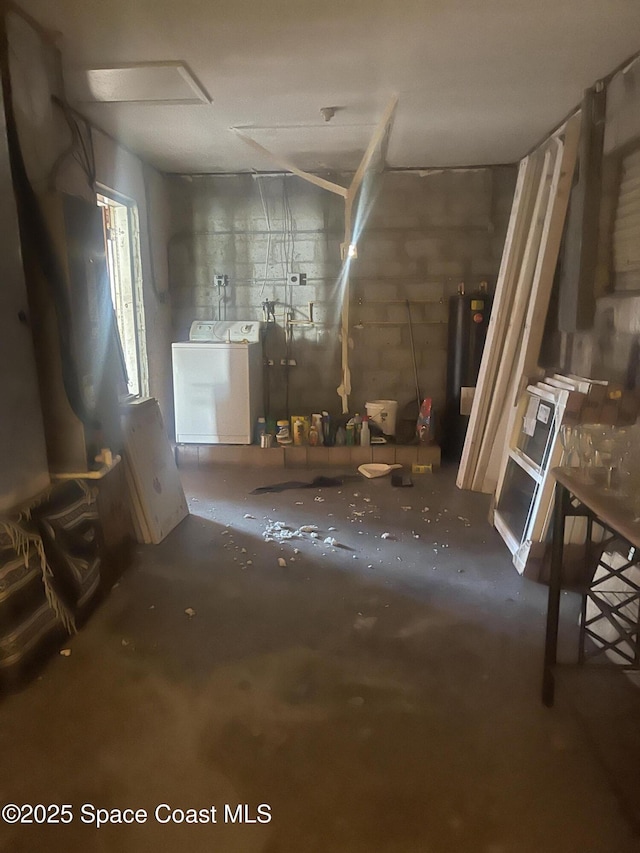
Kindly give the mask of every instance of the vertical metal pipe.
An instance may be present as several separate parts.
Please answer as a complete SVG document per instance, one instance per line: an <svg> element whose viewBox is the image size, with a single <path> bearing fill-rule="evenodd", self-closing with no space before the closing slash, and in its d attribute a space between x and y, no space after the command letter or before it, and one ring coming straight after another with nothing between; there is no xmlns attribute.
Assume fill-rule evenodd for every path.
<svg viewBox="0 0 640 853"><path fill-rule="evenodd" d="M555 687L553 671L557 658L557 645L561 588L562 584L562 571L566 507L568 499L568 493L564 486L557 481L555 488L553 532L545 641L542 692L542 699L544 706L553 707Z"/></svg>

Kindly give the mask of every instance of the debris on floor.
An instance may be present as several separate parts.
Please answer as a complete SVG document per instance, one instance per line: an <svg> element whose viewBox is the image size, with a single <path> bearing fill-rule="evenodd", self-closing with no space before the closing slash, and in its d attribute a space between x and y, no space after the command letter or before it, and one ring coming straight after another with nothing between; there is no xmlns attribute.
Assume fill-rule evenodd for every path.
<svg viewBox="0 0 640 853"><path fill-rule="evenodd" d="M61 649L59 653L61 656L68 657L71 655L72 651L70 648L63 648L65 649Z"/></svg>
<svg viewBox="0 0 640 853"><path fill-rule="evenodd" d="M349 476L339 478L323 476L317 476L312 482L298 481L291 481L260 487L253 490L250 494L278 493L288 490L296 489L319 488L325 488L339 486L343 485L345 480L350 479Z"/></svg>
<svg viewBox="0 0 640 853"><path fill-rule="evenodd" d="M187 616L192 617L196 615L196 611L192 608L191 607L187 607L184 612Z"/></svg>
<svg viewBox="0 0 640 853"><path fill-rule="evenodd" d="M278 565L281 567L285 567L287 566L287 562L284 558L280 557L278 560Z"/></svg>

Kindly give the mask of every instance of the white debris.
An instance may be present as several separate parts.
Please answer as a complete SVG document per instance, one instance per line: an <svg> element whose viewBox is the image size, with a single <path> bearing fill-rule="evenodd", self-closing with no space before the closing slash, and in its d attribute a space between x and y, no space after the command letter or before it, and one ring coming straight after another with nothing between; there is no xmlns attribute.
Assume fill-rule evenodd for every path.
<svg viewBox="0 0 640 853"><path fill-rule="evenodd" d="M401 509L404 511L408 511L412 510L412 506L401 506Z"/></svg>
<svg viewBox="0 0 640 853"><path fill-rule="evenodd" d="M242 548L241 551L242 555L243 554L247 553L247 549L246 548Z"/></svg>
<svg viewBox="0 0 640 853"><path fill-rule="evenodd" d="M353 496L357 498L360 497L360 493L359 492L355 492L354 494L353 492Z"/></svg>
<svg viewBox="0 0 640 853"><path fill-rule="evenodd" d="M249 566L253 565L253 561L251 560L247 560L246 565Z"/></svg>
<svg viewBox="0 0 640 853"><path fill-rule="evenodd" d="M299 526L298 531L300 533L311 533L319 530L318 526L316 525L304 525L300 527Z"/></svg>
<svg viewBox="0 0 640 853"><path fill-rule="evenodd" d="M295 505L301 506L303 505L303 501L297 501L296 500Z"/></svg>
<svg viewBox="0 0 640 853"><path fill-rule="evenodd" d="M392 533L386 532L382 534L381 535L380 539L387 540L392 540L396 538L391 534Z"/></svg>
<svg viewBox="0 0 640 853"><path fill-rule="evenodd" d="M189 607L184 611L187 616L192 617L196 615L196 611L193 608Z"/></svg>
<svg viewBox="0 0 640 853"><path fill-rule="evenodd" d="M374 627L378 620L378 617L374 616L369 616L365 617L360 614L358 614L353 626L355 630L361 631L370 630Z"/></svg>
<svg viewBox="0 0 640 853"><path fill-rule="evenodd" d="M324 544L332 547L336 547L338 544L337 540L333 537L328 537L324 539Z"/></svg>
<svg viewBox="0 0 640 853"><path fill-rule="evenodd" d="M315 502L324 502L325 500L324 498L320 496L316 496L314 499Z"/></svg>
<svg viewBox="0 0 640 853"><path fill-rule="evenodd" d="M413 538L418 539L420 538L420 535L415 533L413 534Z"/></svg>
<svg viewBox="0 0 640 853"><path fill-rule="evenodd" d="M71 656L72 650L69 648L65 648L60 650L59 654L62 656L67 657Z"/></svg>
<svg viewBox="0 0 640 853"><path fill-rule="evenodd" d="M365 513L366 512L362 511L353 510L352 513L354 516L359 517L364 517Z"/></svg>
<svg viewBox="0 0 640 853"><path fill-rule="evenodd" d="M328 530L330 532L336 531L337 529L338 528L331 526L333 527L329 527Z"/></svg>
<svg viewBox="0 0 640 853"><path fill-rule="evenodd" d="M296 555L300 554L300 549L296 548L295 548L293 553Z"/></svg>
<svg viewBox="0 0 640 853"><path fill-rule="evenodd" d="M296 538L300 538L299 531L292 531L284 522L278 521L269 521L263 534L264 541L276 541L280 543L284 541Z"/></svg>
<svg viewBox="0 0 640 853"><path fill-rule="evenodd" d="M255 516L247 513L242 516L246 519L255 519Z"/></svg>
<svg viewBox="0 0 640 853"><path fill-rule="evenodd" d="M310 534L310 538L316 540L314 539L319 539L319 534L315 531Z"/></svg>
<svg viewBox="0 0 640 853"><path fill-rule="evenodd" d="M370 503L372 498L366 497L362 499L365 501L363 502Z"/></svg>
<svg viewBox="0 0 640 853"><path fill-rule="evenodd" d="M281 567L286 567L287 565L287 560L281 557L278 560L278 565Z"/></svg>

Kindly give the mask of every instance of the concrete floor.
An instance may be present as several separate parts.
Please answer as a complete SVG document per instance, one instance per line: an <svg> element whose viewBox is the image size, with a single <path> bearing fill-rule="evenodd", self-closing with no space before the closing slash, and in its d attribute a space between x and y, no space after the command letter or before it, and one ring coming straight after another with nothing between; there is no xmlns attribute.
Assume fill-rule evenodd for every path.
<svg viewBox="0 0 640 853"><path fill-rule="evenodd" d="M545 709L538 700L546 588L519 578L498 535L486 524L488 498L455 490L453 471L415 478L414 489L393 489L388 479L348 482L341 488L249 496L253 487L289 479L311 479L314 472L225 468L183 472L193 514L161 546L137 548L136 562L80 634L68 642L73 654L54 658L37 681L0 704L1 802L74 804L75 816L70 826L0 826L2 853L184 850L229 853L566 853L624 853L640 849L627 804L616 793L616 780L579 709L589 701L592 673L580 674L581 695L561 681L555 709ZM85 826L80 820L80 805L148 810L150 819L142 825ZM320 526L323 539L279 544L261 539L267 519ZM160 803L182 809L219 807L215 825L158 824L152 810ZM271 805L271 823L243 825L224 822L224 805L241 803L254 818L258 803ZM575 599L563 596L565 621L575 613ZM343 547L330 548L321 541L331 534Z"/></svg>

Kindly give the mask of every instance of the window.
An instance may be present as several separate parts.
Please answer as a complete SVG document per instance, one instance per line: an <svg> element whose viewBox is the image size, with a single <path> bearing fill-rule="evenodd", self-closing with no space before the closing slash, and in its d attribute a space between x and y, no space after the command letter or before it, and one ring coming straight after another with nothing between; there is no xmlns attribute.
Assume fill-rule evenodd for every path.
<svg viewBox="0 0 640 853"><path fill-rule="evenodd" d="M108 270L109 274L111 297L116 317L123 361L126 370L129 395L148 396L148 373L142 283L139 244L138 210L135 204L122 198L111 195L99 194L97 198L98 206L102 209Z"/></svg>

